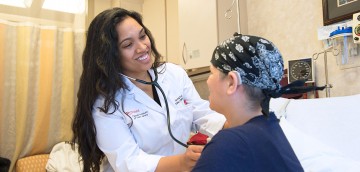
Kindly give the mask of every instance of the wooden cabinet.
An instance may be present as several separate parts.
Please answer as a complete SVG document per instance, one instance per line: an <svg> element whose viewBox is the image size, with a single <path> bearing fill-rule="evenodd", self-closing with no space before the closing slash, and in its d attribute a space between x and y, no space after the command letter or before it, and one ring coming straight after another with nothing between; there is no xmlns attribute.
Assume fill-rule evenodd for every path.
<svg viewBox="0 0 360 172"><path fill-rule="evenodd" d="M180 57L179 63L186 69L202 67L210 65L210 58L211 58L213 49L216 47L218 41L217 36L217 19L216 0L178 0L178 33L179 37L178 42L172 41L170 36L167 41L172 45L176 45L180 51L177 57ZM168 16L172 16L171 11L168 11Z"/></svg>
<svg viewBox="0 0 360 172"><path fill-rule="evenodd" d="M156 42L156 45L159 50L166 58L166 60L173 63L182 65L186 69L209 66L209 62L213 49L217 44L217 33L216 0L144 0L143 12L144 22L153 34Z"/></svg>
<svg viewBox="0 0 360 172"><path fill-rule="evenodd" d="M218 43L231 36L235 32L239 31L238 26L239 18L237 8L237 2L232 0L170 0L166 1L166 20L167 34L166 38L167 46L167 58L169 62L180 64L186 69L190 69L202 67L210 65L210 60L214 49ZM225 17L225 10L231 9L230 15L232 15L229 19Z"/></svg>

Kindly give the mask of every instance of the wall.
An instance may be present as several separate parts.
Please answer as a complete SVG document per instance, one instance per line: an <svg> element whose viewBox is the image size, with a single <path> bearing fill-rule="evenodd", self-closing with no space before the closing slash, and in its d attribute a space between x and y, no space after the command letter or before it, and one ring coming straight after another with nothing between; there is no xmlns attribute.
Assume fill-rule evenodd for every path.
<svg viewBox="0 0 360 172"><path fill-rule="evenodd" d="M240 29L239 16L237 15L239 12L239 8L235 5L237 5L236 1L232 5L233 0L217 0L217 20L218 38L218 43L222 42L230 37L236 32L240 33Z"/></svg>
<svg viewBox="0 0 360 172"><path fill-rule="evenodd" d="M87 0L87 8L86 25L86 30L87 30L91 22L95 17L96 16L101 12L107 9L112 7L113 4L118 3L117 1L113 0L100 0L102 1L94 0Z"/></svg>
<svg viewBox="0 0 360 172"><path fill-rule="evenodd" d="M167 54L166 43L167 43L166 38L166 16L164 15L166 12L165 5L166 7L165 0L144 0L143 3L143 9L142 13L145 26L150 30L155 40L156 44L156 46L161 55L162 55L167 58ZM152 9L157 9L156 11Z"/></svg>
<svg viewBox="0 0 360 172"><path fill-rule="evenodd" d="M167 31L166 35L167 35L166 41L167 47L167 61L177 64L181 64L180 63L181 58L178 57L178 53L179 55L181 50L180 50L177 43L180 42L179 35L179 22L178 17L179 19L178 12L178 5L177 1L167 0L166 1L166 22L167 22L166 26Z"/></svg>
<svg viewBox="0 0 360 172"><path fill-rule="evenodd" d="M317 40L317 29L323 25L322 18L322 2L319 0L315 1L299 0L295 1L281 0L272 1L270 5L267 0L239 0L241 27L241 33L257 35L264 37L274 42L280 50L284 58L285 67L287 68L287 61L291 59L295 59L307 57L312 57L313 54L323 51L322 41ZM360 79L360 68L342 69L336 65L336 58L330 53L328 53L329 83L334 86L330 90L330 97L351 95L360 93L360 82L357 81ZM89 0L89 16L90 18L104 9L111 7L114 0L102 0L101 3L93 0ZM316 80L318 85L325 85L324 58L321 54L316 62ZM165 49L164 45L160 45L164 38L157 33L154 33L154 38L159 39L158 46L163 55L172 57L170 53L178 52L170 46ZM168 28L168 35L175 39L172 32L179 28ZM172 1L167 1L168 10L175 10L170 8ZM321 91L319 97L325 97L325 91ZM164 11L163 6L158 11ZM144 17L145 22L150 18ZM163 3L161 0L155 1ZM167 22L172 22L168 18ZM145 0L144 3L150 3ZM150 13L144 9L144 12ZM156 29L151 29L155 31Z"/></svg>
<svg viewBox="0 0 360 172"><path fill-rule="evenodd" d="M271 1L271 5L268 0L248 0L246 4L247 14L247 32L248 34L261 36L270 40L279 48L284 58L285 67L287 68L287 61L291 59L297 59L307 57L312 57L313 54L324 50L321 41L317 40L317 29L323 25L322 6L322 1L318 0L317 1L299 0L296 1L282 0ZM336 65L336 60L332 53L328 53L329 83L334 86L330 90L330 97L351 95L360 93L360 67L348 69L340 69L340 67ZM315 69L317 85L325 85L324 58L321 54L316 62L316 69ZM325 97L325 90L319 93L321 97Z"/></svg>

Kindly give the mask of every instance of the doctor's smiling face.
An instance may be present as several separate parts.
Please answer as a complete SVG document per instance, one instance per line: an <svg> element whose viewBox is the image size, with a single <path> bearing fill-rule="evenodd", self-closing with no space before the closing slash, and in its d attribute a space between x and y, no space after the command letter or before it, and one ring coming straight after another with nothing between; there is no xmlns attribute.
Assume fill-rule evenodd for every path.
<svg viewBox="0 0 360 172"><path fill-rule="evenodd" d="M124 74L133 77L137 78L139 74L141 74L150 69L152 65L151 50L151 44L150 40L148 36L145 32L145 29L134 19L130 17L126 17L123 21L119 22L116 26L116 30L118 34L118 46L121 66Z"/></svg>

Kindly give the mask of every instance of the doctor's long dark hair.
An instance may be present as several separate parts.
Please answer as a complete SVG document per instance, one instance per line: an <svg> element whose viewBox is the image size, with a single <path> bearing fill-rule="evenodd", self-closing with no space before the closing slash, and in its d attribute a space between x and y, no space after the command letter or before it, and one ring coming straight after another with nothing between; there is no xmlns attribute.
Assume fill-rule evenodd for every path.
<svg viewBox="0 0 360 172"><path fill-rule="evenodd" d="M134 19L144 28L145 32L149 38L151 43L152 54L155 58L153 66L155 68L163 64L162 57L156 48L154 40L149 30L143 24L141 15L136 12L130 11L120 8L114 8L103 11L95 17L91 23L87 32L87 36L86 45L82 57L83 71L80 80L80 84L77 96L78 99L74 119L72 125L73 137L72 141L78 144L78 151L81 156L83 163L83 172L100 171L100 164L105 155L99 148L96 143L96 130L94 120L92 116L92 111L94 103L98 96L103 96L105 99L104 104L100 109L106 113L114 113L108 111L114 107L115 111L119 106L115 98L116 90L127 88L127 87L119 75L122 71L119 58L118 41L119 34L118 36L116 29L117 24L123 21L125 18L130 17Z"/></svg>

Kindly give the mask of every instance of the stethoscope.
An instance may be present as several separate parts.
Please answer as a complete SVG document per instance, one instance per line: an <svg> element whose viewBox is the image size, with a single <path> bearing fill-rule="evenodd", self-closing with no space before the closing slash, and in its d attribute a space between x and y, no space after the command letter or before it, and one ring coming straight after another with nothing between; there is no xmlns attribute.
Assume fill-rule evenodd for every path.
<svg viewBox="0 0 360 172"><path fill-rule="evenodd" d="M164 99L166 108L167 116L167 124L169 133L172 139L176 142L182 146L186 148L188 148L188 145L184 143L183 143L174 137L171 130L170 123L170 119L169 106L167 100L167 99L163 90L160 86L157 81L158 79L158 74L156 68L153 68L155 76L155 79L153 81L149 82L142 80L130 77L120 73L123 76L127 78L140 83L149 85L153 85L159 89ZM150 77L151 79L151 76Z"/></svg>

